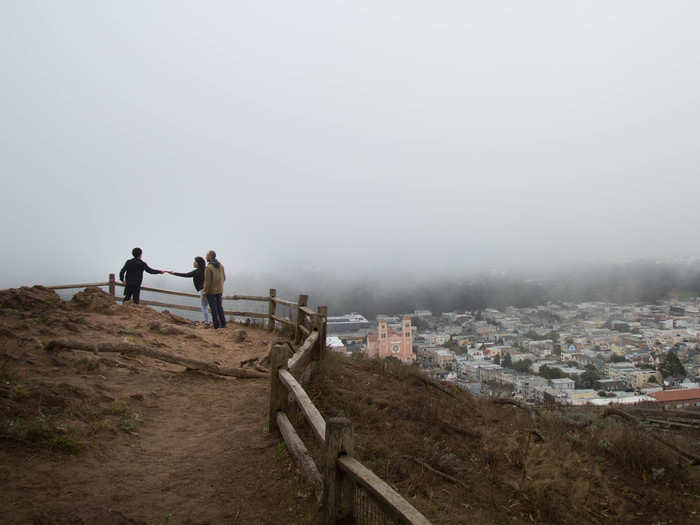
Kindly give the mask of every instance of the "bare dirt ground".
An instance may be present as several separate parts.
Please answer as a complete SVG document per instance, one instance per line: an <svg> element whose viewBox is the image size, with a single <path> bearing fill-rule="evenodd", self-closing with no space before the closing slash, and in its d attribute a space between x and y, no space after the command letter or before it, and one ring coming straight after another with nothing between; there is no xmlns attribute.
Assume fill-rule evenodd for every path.
<svg viewBox="0 0 700 525"><path fill-rule="evenodd" d="M210 375L144 357L126 357L119 354L76 351L47 352L48 342L60 337L92 342L127 342L225 367L238 367L242 360L267 354L272 334L231 324L227 329L214 331L184 319L141 306L113 304L106 294L95 289L80 293L71 301L63 304L53 292L37 287L0 293L0 523L70 524L183 523L197 524L212 523L312 523L317 510L308 486L304 486L278 438L267 433L265 426L268 394L268 379L242 379ZM245 341L236 341L236 330L245 329Z"/></svg>

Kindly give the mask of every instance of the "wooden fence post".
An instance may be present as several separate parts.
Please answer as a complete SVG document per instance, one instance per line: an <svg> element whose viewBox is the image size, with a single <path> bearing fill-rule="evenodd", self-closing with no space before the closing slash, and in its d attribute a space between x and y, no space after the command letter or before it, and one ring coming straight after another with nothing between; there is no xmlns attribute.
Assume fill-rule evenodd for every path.
<svg viewBox="0 0 700 525"><path fill-rule="evenodd" d="M278 411L287 412L288 397L288 393L285 386L281 383L278 373L279 369L287 369L288 355L287 344L278 343L273 345L270 352L270 388L269 411L268 426L269 424L269 432L273 432L278 430L276 415Z"/></svg>
<svg viewBox="0 0 700 525"><path fill-rule="evenodd" d="M325 351L326 341L326 324L327 306L320 306L316 309L319 315L314 316L312 322L312 327L318 331L318 338L316 343L312 352L312 360L317 362L321 360L323 352Z"/></svg>
<svg viewBox="0 0 700 525"><path fill-rule="evenodd" d="M311 329L318 332L318 337L312 349L311 356L312 363L318 364L321 358L321 334L322 330L319 316L311 316Z"/></svg>
<svg viewBox="0 0 700 525"><path fill-rule="evenodd" d="M306 314L300 308L307 306L308 302L308 295L300 294L298 298L298 304L296 316L295 337L295 343L297 344L301 343L305 339L304 335L299 327L304 324Z"/></svg>
<svg viewBox="0 0 700 525"><path fill-rule="evenodd" d="M338 467L336 462L337 458L343 454L352 455L354 446L353 439L353 430L351 421L345 418L329 418L326 423L324 469L324 487L322 512L324 525L335 525L336 521L352 513L353 509L354 486L348 476L344 476Z"/></svg>
<svg viewBox="0 0 700 525"><path fill-rule="evenodd" d="M115 295L115 275L114 273L110 273L108 278L109 284L108 286L109 294L114 297Z"/></svg>
<svg viewBox="0 0 700 525"><path fill-rule="evenodd" d="M276 312L276 303L273 298L276 298L276 289L270 288L269 293L270 299L269 304L268 331L273 332L275 328L275 322L272 317Z"/></svg>
<svg viewBox="0 0 700 525"><path fill-rule="evenodd" d="M319 358L322 358L323 354L326 350L327 328L327 306L318 306L317 311L320 315L319 320L319 342L320 340Z"/></svg>

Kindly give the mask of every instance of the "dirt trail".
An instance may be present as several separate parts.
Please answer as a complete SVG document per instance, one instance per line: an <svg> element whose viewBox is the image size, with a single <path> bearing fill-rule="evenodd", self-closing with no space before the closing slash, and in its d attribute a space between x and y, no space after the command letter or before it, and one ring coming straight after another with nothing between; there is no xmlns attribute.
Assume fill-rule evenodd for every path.
<svg viewBox="0 0 700 525"><path fill-rule="evenodd" d="M53 337L69 337L98 341L128 341L149 345L174 354L228 366L238 366L241 360L266 354L272 335L264 331L246 328L246 341L236 343L232 332L241 326L215 331L142 307L110 305L106 308L59 306L37 314L36 308L3 309L1 342L5 362L6 397L0 397L4 429L0 445L0 523L152 523L312 523L316 512L309 488L301 483L278 438L265 432L268 380L214 377L146 358L135 360L112 354L98 357L79 351L50 355L40 345ZM18 425L37 421L42 418L42 434L18 433ZM73 455L59 449L71 435L82 446Z"/></svg>

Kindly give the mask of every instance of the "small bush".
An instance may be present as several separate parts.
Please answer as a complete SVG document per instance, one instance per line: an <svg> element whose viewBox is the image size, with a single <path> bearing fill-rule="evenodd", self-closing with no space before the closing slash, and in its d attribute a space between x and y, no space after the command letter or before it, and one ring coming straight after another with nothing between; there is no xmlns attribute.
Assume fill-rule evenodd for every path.
<svg viewBox="0 0 700 525"><path fill-rule="evenodd" d="M132 416L124 415L120 418L119 424L119 428L125 431L130 432L134 432L141 423L137 413Z"/></svg>
<svg viewBox="0 0 700 525"><path fill-rule="evenodd" d="M117 400L112 403L105 409L104 413L110 415L119 416L118 428L128 432L132 432L136 430L141 423L138 413L133 413L130 408L125 402Z"/></svg>
<svg viewBox="0 0 700 525"><path fill-rule="evenodd" d="M14 401L21 401L30 397L30 392L20 385L16 385L11 389L9 394L9 398Z"/></svg>
<svg viewBox="0 0 700 525"><path fill-rule="evenodd" d="M85 442L80 439L79 434L76 429L71 427L66 430L66 432L53 437L51 443L55 449L56 448L63 452L71 454L76 454L82 450L85 446Z"/></svg>
<svg viewBox="0 0 700 525"><path fill-rule="evenodd" d="M43 416L31 419L17 418L9 422L5 430L6 437L12 440L20 442L37 442L48 436L50 431L46 421Z"/></svg>
<svg viewBox="0 0 700 525"><path fill-rule="evenodd" d="M64 415L72 419L80 420L86 422L93 422L101 418L103 413L99 405L88 400L82 399L76 399L68 402L64 410Z"/></svg>
<svg viewBox="0 0 700 525"><path fill-rule="evenodd" d="M625 424L611 422L608 426L601 426L599 431L593 433L591 443L593 452L602 455L614 463L621 469L632 473L639 478L652 477L652 472L671 472L671 478L680 481L685 480L685 470L681 468L675 455L666 447L657 442L644 432Z"/></svg>
<svg viewBox="0 0 700 525"><path fill-rule="evenodd" d="M38 446L54 449L71 454L76 454L86 447L86 442L81 439L78 430L72 427L64 428L50 424L43 415L32 419L18 418L8 422L0 431L0 436L21 445Z"/></svg>
<svg viewBox="0 0 700 525"><path fill-rule="evenodd" d="M108 415L123 416L128 416L130 412L130 408L126 403L122 401L116 400L109 405L103 412Z"/></svg>
<svg viewBox="0 0 700 525"><path fill-rule="evenodd" d="M128 328L124 328L117 331L117 334L120 335L132 336L139 337L143 337L141 333L139 331L132 329Z"/></svg>

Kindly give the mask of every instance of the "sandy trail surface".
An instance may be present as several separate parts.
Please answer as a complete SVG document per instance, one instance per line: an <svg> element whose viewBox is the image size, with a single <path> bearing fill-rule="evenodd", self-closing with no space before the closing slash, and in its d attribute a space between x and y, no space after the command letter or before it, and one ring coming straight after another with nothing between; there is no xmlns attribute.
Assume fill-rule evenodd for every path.
<svg viewBox="0 0 700 525"><path fill-rule="evenodd" d="M276 336L260 329L230 325L227 329L215 331L166 313L158 313L144 306L114 305L99 292L82 302L52 304L50 292L30 290L37 298L0 299L2 308L0 340L3 388L0 392L2 428L0 443L0 523L81 524L96 523L312 523L315 517L315 506L309 488L303 485L279 438L266 432L268 379L222 378L147 358L127 358L116 353L94 354L82 351L46 352L46 344L57 337L96 342L128 342L225 367L238 367L243 359L267 355L269 342ZM238 341L237 329L246 330L244 341Z"/></svg>

